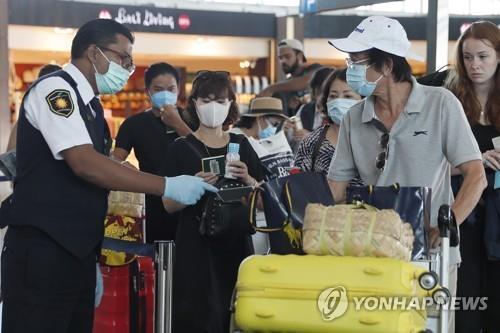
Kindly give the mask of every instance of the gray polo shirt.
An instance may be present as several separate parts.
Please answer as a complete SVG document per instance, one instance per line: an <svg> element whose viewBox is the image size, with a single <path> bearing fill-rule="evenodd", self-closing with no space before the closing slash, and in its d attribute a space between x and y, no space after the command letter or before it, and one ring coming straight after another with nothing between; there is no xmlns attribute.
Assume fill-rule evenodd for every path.
<svg viewBox="0 0 500 333"><path fill-rule="evenodd" d="M386 132L385 127L376 117L374 109L374 97L371 96L353 106L345 116L341 125L336 153L331 163L328 178L337 181L348 181L359 174L364 183L379 186L389 186L397 182L402 186L420 186L432 188L431 213L431 225L436 226L438 209L443 204L452 204L453 194L451 189L450 166L456 167L465 162L481 159L481 154L460 102L453 94L444 88L423 86L412 77L412 89L405 108L389 132L388 154L383 172L377 169L375 161L382 149L379 143L382 134ZM458 248L452 250L451 262L460 262Z"/></svg>

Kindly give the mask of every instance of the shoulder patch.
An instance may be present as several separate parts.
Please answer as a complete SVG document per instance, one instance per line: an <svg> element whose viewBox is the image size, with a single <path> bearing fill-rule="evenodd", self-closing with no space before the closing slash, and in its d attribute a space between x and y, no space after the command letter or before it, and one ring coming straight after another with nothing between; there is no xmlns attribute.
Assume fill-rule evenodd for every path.
<svg viewBox="0 0 500 333"><path fill-rule="evenodd" d="M70 92L67 90L62 89L58 89L53 91L46 96L46 100L48 104L50 109L54 114L68 118L72 114L74 110L74 104L72 100Z"/></svg>

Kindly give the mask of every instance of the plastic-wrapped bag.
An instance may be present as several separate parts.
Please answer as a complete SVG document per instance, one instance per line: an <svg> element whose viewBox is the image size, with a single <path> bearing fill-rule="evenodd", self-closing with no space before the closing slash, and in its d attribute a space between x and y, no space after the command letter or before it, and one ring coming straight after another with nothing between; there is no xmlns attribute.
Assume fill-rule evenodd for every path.
<svg viewBox="0 0 500 333"><path fill-rule="evenodd" d="M427 232L430 226L431 202L432 190L427 187L413 187L399 186L399 183L392 186L353 186L347 188L347 203L362 202L380 209L392 209L396 211L404 221L412 225L415 240L413 246L412 260L417 260L424 258L428 255L428 241Z"/></svg>
<svg viewBox="0 0 500 333"><path fill-rule="evenodd" d="M356 205L346 205L324 206L320 204L309 204L306 209L303 231L303 249L308 254L365 257L386 257L403 260L410 262L414 237L411 225L402 221L399 215L393 210L379 210L371 206L362 204Z"/></svg>

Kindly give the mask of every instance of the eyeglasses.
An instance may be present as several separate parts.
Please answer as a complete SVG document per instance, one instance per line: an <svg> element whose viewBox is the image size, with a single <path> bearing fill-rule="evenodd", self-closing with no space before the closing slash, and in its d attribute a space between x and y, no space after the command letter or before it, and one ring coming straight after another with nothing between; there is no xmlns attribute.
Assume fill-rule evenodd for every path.
<svg viewBox="0 0 500 333"><path fill-rule="evenodd" d="M197 72L193 81L193 85L198 82L209 79L214 78L229 79L230 75L231 74L227 71L216 71L202 70Z"/></svg>
<svg viewBox="0 0 500 333"><path fill-rule="evenodd" d="M122 53L113 49L101 46L96 46L102 50L111 52L115 54L120 57L120 65L127 70L132 73L134 72L136 67L131 56L125 53L125 54Z"/></svg>
<svg viewBox="0 0 500 333"><path fill-rule="evenodd" d="M370 59L366 58L368 59L356 60L354 61L350 58L345 58L346 64L348 68L352 69L354 64L360 64L364 62L368 62Z"/></svg>
<svg viewBox="0 0 500 333"><path fill-rule="evenodd" d="M388 145L390 137L389 133L384 133L380 138L378 142L378 143L382 149L382 150L378 155L375 163L377 168L381 171L383 171L385 167L386 162L388 155Z"/></svg>

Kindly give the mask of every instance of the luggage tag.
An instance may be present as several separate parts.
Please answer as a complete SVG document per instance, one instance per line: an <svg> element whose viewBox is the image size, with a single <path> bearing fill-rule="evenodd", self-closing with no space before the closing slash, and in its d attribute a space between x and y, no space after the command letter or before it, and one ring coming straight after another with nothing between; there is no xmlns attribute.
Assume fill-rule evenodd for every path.
<svg viewBox="0 0 500 333"><path fill-rule="evenodd" d="M17 162L16 155L16 150L14 149L0 155L0 172L4 174L0 176L0 181L6 181L13 180L16 176L16 166Z"/></svg>
<svg viewBox="0 0 500 333"><path fill-rule="evenodd" d="M492 138L492 142L495 150L498 152L500 152L500 136L498 137ZM499 188L500 188L500 171L496 171L495 174L494 188L495 190Z"/></svg>
<svg viewBox="0 0 500 333"><path fill-rule="evenodd" d="M496 171L495 174L494 188L495 190L499 188L500 188L500 171Z"/></svg>

